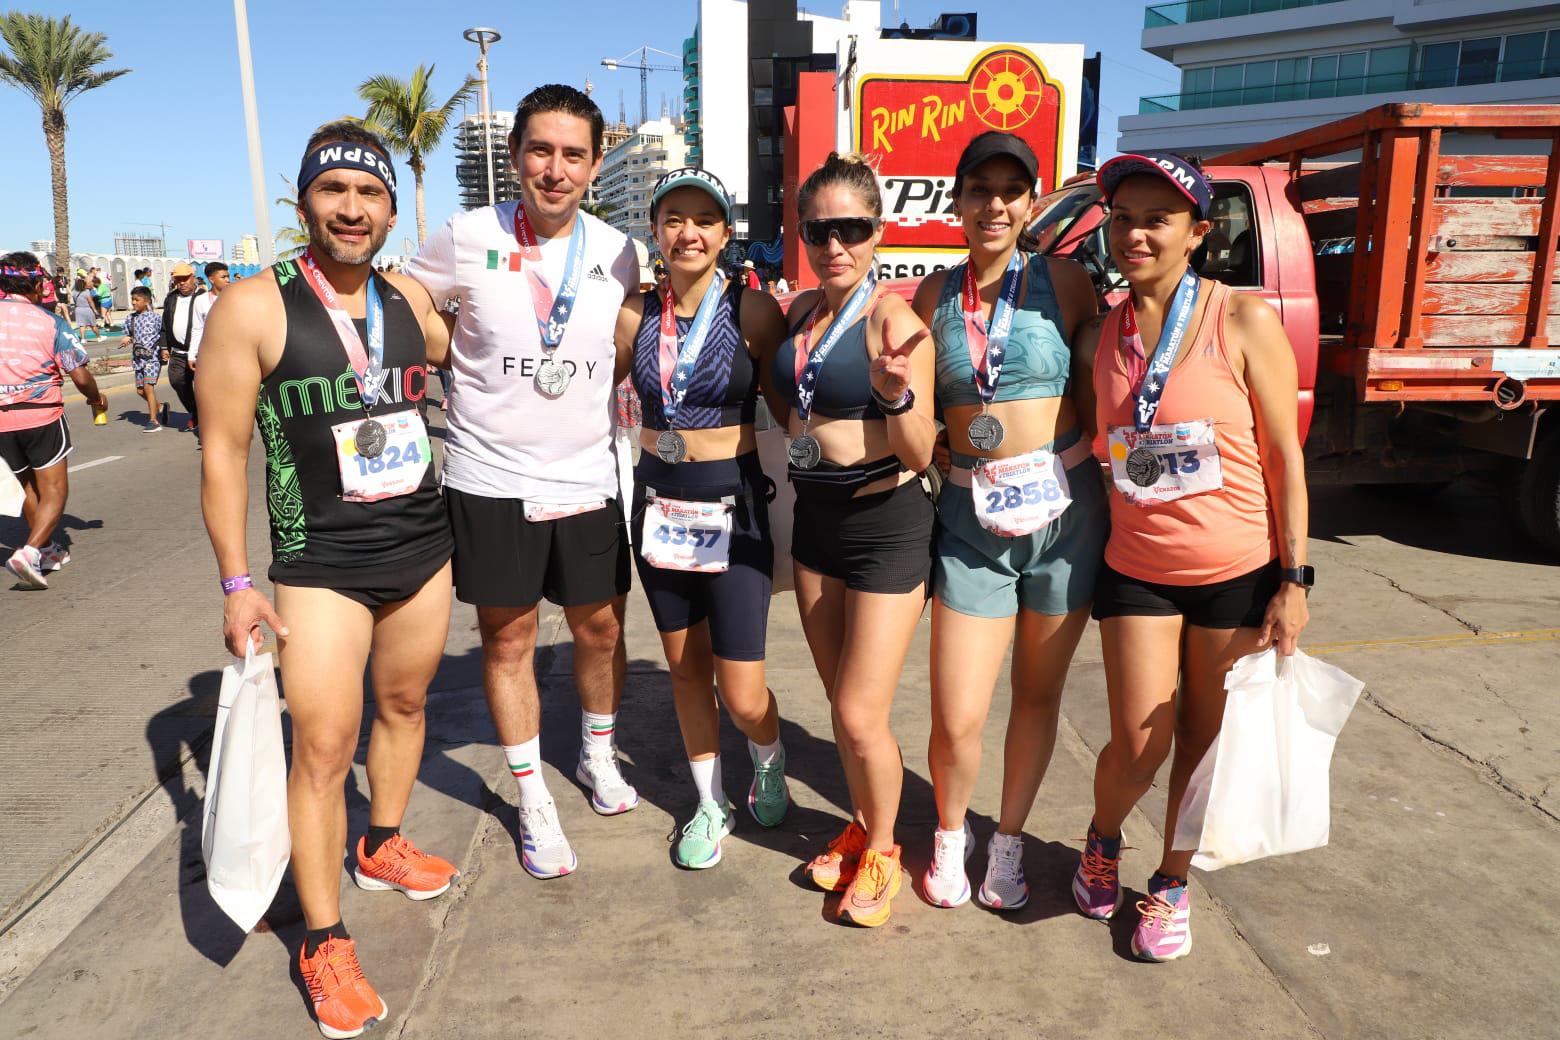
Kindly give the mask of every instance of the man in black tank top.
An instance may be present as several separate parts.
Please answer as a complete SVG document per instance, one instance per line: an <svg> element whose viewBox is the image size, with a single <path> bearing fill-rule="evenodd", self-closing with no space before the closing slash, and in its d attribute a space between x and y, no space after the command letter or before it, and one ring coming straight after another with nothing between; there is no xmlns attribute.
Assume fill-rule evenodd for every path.
<svg viewBox="0 0 1560 1040"><path fill-rule="evenodd" d="M364 666L372 667L377 705L368 755L371 796L368 834L355 843L355 880L365 890L399 890L416 900L446 892L457 876L453 864L422 852L398 831L422 756L425 692L443 653L451 601L451 534L432 468L422 406L430 363L443 363L450 335L426 292L403 274L374 275L370 262L395 224L395 174L382 140L345 121L320 128L308 143L298 180L298 214L311 239L305 255L232 285L210 313L203 337L197 393L203 416L202 505L225 592L223 635L229 651L242 657L247 642L259 650L262 621L277 634L283 684L295 731L288 797L293 872L307 930L298 961L322 1033L352 1037L386 1015L386 1005L363 976L339 911L339 871L347 838L343 783L352 763L361 722ZM275 607L249 582L245 527L249 488L245 467L256 422L265 448Z"/></svg>

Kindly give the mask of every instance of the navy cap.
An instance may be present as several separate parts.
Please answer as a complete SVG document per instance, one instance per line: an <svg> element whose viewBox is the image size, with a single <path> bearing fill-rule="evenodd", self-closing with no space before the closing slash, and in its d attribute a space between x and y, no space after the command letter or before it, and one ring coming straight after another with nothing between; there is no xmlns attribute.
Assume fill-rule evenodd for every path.
<svg viewBox="0 0 1560 1040"><path fill-rule="evenodd" d="M650 200L650 210L653 215L659 203L665 195L680 187L696 187L711 195L719 203L725 223L731 224L731 199L720 180L707 171L692 167L685 167L670 171L657 181Z"/></svg>
<svg viewBox="0 0 1560 1040"><path fill-rule="evenodd" d="M1121 181L1131 176L1142 174L1156 175L1174 185L1195 206L1198 217L1206 217L1212 206L1212 186L1198 169L1179 155L1166 152L1146 152L1120 155L1110 159L1099 168L1096 175L1096 181L1108 203Z"/></svg>

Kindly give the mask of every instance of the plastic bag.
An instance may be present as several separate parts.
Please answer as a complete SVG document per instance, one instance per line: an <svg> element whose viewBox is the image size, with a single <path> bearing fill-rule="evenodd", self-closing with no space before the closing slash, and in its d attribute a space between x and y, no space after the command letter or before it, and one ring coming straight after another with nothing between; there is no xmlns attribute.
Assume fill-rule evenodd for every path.
<svg viewBox="0 0 1560 1040"><path fill-rule="evenodd" d="M203 814L202 849L210 895L222 910L246 933L257 924L273 900L290 857L285 760L278 694L271 654L256 656L251 642L242 661L236 659L223 672Z"/></svg>
<svg viewBox="0 0 1560 1040"><path fill-rule="evenodd" d="M1286 659L1270 649L1238 660L1226 677L1227 698L1220 734L1192 775L1181 802L1173 845L1176 850L1196 850L1192 865L1209 871L1270 856L1321 847L1329 842L1329 769L1335 742L1364 685L1336 667L1298 652Z"/></svg>
<svg viewBox="0 0 1560 1040"><path fill-rule="evenodd" d="M25 493L16 476L12 474L8 465L0 465L0 515L9 516L21 516Z"/></svg>

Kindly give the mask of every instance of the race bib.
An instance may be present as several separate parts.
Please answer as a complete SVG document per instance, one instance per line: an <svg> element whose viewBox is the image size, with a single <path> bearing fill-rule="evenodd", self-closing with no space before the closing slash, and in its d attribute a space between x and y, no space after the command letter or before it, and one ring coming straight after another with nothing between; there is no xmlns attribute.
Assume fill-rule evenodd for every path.
<svg viewBox="0 0 1560 1040"><path fill-rule="evenodd" d="M987 530L1004 537L1019 537L1041 530L1065 511L1071 503L1070 490L1065 470L1051 451L1042 449L1021 456L983 461L972 470L971 490L975 512L980 524Z"/></svg>
<svg viewBox="0 0 1560 1040"><path fill-rule="evenodd" d="M600 500L595 502L582 504L557 504L526 502L524 506L524 515L526 520L533 523L561 519L605 508L606 500Z"/></svg>
<svg viewBox="0 0 1560 1040"><path fill-rule="evenodd" d="M1213 420L1197 420L1183 423L1153 425L1147 432L1140 433L1133 427L1111 427L1108 438L1108 452L1114 486L1133 504L1170 502L1186 496L1219 490L1223 487L1221 459L1216 445ZM1128 464L1133 451L1146 448L1158 463L1158 476ZM1149 478L1152 482L1145 485L1137 481Z"/></svg>
<svg viewBox="0 0 1560 1040"><path fill-rule="evenodd" d="M704 573L718 573L728 570L732 523L732 506L725 502L702 502L647 496L643 515L644 519L641 550L646 561L657 568Z"/></svg>
<svg viewBox="0 0 1560 1040"><path fill-rule="evenodd" d="M410 494L421 486L431 459L427 430L421 416L413 409L373 418L384 429L385 441L382 451L371 459L358 451L357 431L366 419L358 418L332 426L344 501L371 502Z"/></svg>

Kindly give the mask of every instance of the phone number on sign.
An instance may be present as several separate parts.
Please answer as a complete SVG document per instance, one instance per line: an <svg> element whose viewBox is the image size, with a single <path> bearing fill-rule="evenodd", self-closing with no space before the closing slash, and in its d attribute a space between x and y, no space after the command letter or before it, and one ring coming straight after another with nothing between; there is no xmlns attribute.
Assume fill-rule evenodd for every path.
<svg viewBox="0 0 1560 1040"><path fill-rule="evenodd" d="M893 279L908 278L920 278L939 270L946 270L950 266L946 263L940 262L927 263L923 262L885 262L880 265L880 277Z"/></svg>

